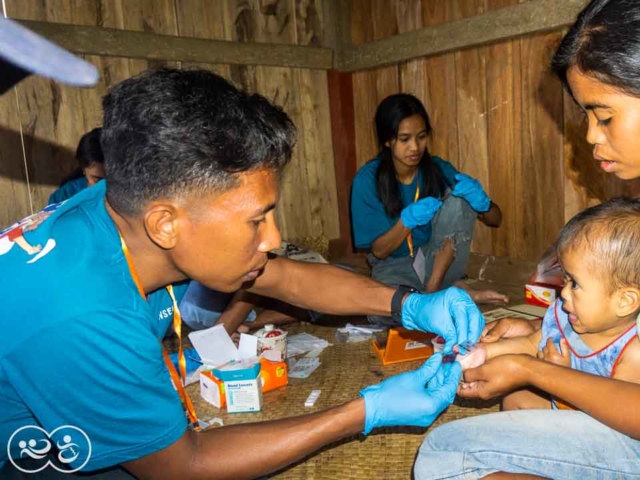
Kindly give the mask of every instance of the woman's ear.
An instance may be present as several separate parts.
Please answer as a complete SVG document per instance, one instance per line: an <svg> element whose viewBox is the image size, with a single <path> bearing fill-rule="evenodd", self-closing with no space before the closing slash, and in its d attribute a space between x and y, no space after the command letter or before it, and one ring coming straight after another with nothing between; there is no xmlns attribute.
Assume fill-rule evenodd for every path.
<svg viewBox="0 0 640 480"><path fill-rule="evenodd" d="M617 315L620 317L625 317L631 315L640 311L640 289L634 288L624 288L619 292L618 310Z"/></svg>

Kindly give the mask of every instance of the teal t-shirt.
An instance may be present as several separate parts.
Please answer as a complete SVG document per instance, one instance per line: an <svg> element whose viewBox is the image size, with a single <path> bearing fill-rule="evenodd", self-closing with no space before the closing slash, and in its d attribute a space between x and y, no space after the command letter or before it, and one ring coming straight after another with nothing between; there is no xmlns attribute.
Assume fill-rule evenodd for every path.
<svg viewBox="0 0 640 480"><path fill-rule="evenodd" d="M84 176L67 182L56 190L50 195L48 203L50 204L54 203L58 203L66 200L88 187L87 179Z"/></svg>
<svg viewBox="0 0 640 480"><path fill-rule="evenodd" d="M7 445L14 432L24 426L37 425L51 435L51 441L59 445L68 439L64 425L83 430L92 445L90 457L82 472L115 465L147 455L171 445L184 434L187 424L180 400L173 387L162 357L161 341L172 319L172 303L165 288L151 293L147 301L141 298L130 274L115 225L107 213L104 202L106 185L103 181L62 203L50 205L44 210L0 232L0 266L3 297L0 319L0 440L0 467L8 460ZM9 446L12 459L19 458L25 448L14 438ZM70 466L77 469L87 458L86 448L80 447L80 455ZM183 284L175 287L177 301L181 299L187 287Z"/></svg>
<svg viewBox="0 0 640 480"><path fill-rule="evenodd" d="M351 195L351 213L355 247L365 249L370 249L373 242L397 223L398 217L392 218L387 214L377 192L377 172L381 159L377 157L361 167L354 178ZM431 224L417 227L412 230L412 237L415 249L425 245L431 239ZM413 203L418 182L422 178L417 174L410 186L398 182L402 199L403 207ZM455 176L458 172L451 164L436 156L432 156L433 160L440 168L443 173L447 185L452 186L456 183ZM392 253L390 257L402 257L410 255L407 242L403 242L401 246Z"/></svg>

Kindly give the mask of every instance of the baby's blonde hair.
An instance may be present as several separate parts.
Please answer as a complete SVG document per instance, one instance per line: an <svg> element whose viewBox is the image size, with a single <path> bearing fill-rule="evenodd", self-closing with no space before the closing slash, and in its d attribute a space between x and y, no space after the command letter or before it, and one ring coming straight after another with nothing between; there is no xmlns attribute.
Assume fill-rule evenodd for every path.
<svg viewBox="0 0 640 480"><path fill-rule="evenodd" d="M572 218L561 231L556 246L559 259L567 252L577 248L584 247L588 253L584 260L590 264L602 277L611 292L626 287L640 288L640 200L621 197L609 200L581 212Z"/></svg>

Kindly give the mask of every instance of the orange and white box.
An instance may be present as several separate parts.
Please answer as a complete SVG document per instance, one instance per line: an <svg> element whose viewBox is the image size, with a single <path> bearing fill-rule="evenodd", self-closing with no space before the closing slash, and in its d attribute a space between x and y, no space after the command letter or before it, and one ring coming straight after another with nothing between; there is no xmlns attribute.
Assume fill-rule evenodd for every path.
<svg viewBox="0 0 640 480"><path fill-rule="evenodd" d="M200 394L203 399L214 406L220 408L226 406L226 400L224 386L224 382L223 382L214 376L212 370L203 370L200 374Z"/></svg>

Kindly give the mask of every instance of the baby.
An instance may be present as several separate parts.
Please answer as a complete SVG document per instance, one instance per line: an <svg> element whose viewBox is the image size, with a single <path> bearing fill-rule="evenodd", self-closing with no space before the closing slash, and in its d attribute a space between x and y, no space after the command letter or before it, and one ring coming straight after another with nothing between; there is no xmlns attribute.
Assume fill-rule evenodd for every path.
<svg viewBox="0 0 640 480"><path fill-rule="evenodd" d="M565 283L560 297L547 311L540 330L528 336L503 340L490 344L480 344L462 359L463 367L469 368L477 366L488 359L505 354L528 354L557 364L589 373L640 384L640 345L636 323L640 309L640 200L619 198L608 201L579 213L562 229L557 244L557 254L565 275ZM541 392L523 390L504 397L503 410L553 408L570 408L559 399L547 397ZM469 387L463 383L460 388Z"/></svg>

